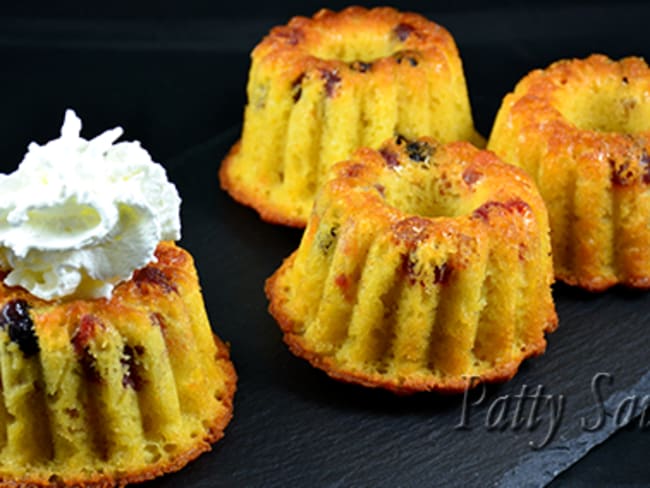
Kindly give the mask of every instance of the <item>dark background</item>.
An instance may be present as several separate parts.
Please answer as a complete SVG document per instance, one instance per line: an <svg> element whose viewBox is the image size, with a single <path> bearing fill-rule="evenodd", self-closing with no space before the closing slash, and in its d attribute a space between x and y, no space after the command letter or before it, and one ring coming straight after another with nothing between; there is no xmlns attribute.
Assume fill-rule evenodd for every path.
<svg viewBox="0 0 650 488"><path fill-rule="evenodd" d="M5 135L0 154L5 161L19 161L29 140L46 141L56 129L65 107L75 107L91 134L119 123L162 161L240 122L245 96L245 86L249 61L248 54L270 27L286 22L293 14L309 15L325 4L338 9L348 4L340 1L226 2L190 1L89 2L79 0L64 2L4 2L0 14L0 81L3 116L0 120L0 133ZM425 2L399 2L399 8L415 10L444 25L454 35L465 63L465 71L478 128L487 136L501 99L524 73L560 58L602 52L614 57L646 54L649 8L640 3L599 4L556 2Z"/></svg>
<svg viewBox="0 0 650 488"><path fill-rule="evenodd" d="M65 108L74 108L85 123L83 133L87 138L116 125L124 126L126 139L139 139L158 162L177 161L222 133L236 135L244 106L249 52L271 26L284 23L295 14L310 15L323 5L337 10L349 4L338 1L229 2L221 5L214 1L150 2L65 2L64 6L51 2L27 2L3 4L0 21L0 169L11 172L22 157L29 141L44 142L57 136ZM544 2L407 2L393 4L403 10L414 10L445 26L454 36L462 56L477 128L487 136L501 99L525 73L561 58L585 56L596 51L617 58L627 55L650 56L650 44L647 37L650 8L642 3ZM558 478L556 486L629 485L650 485L650 469L647 463L650 441L647 431L633 430L619 432ZM245 398L246 373L254 374L255 368L245 368L256 348L233 344L234 363L242 359L240 393ZM237 307L261 307L260 296L234 304L228 313L236 314ZM640 331L639 345L648 345L647 331ZM216 173L221 153L214 161L214 187L217 191ZM211 237L217 247L222 236L215 230ZM222 319L222 312L208 307L210 315ZM242 215L255 225L255 217L246 210ZM287 230L288 238L295 242L299 234ZM211 273L199 264L202 277ZM223 269L234 270L226 262ZM271 339L280 341L278 333Z"/></svg>

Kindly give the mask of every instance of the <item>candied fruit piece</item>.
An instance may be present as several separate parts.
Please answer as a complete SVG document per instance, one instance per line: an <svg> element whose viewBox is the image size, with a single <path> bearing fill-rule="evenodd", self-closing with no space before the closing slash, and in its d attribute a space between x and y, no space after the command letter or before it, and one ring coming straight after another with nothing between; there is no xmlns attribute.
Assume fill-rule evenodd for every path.
<svg viewBox="0 0 650 488"><path fill-rule="evenodd" d="M40 351L37 337L35 333L33 322L29 314L29 306L25 300L21 299L16 299L9 302L3 307L0 322L0 327L7 330L10 340L16 343L27 358L34 355Z"/></svg>

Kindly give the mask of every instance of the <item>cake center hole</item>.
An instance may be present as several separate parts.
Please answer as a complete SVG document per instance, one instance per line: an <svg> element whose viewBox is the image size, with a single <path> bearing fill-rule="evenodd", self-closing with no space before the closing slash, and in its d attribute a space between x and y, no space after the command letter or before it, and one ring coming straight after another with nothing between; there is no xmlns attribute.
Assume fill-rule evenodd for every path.
<svg viewBox="0 0 650 488"><path fill-rule="evenodd" d="M611 133L633 134L650 130L650 103L644 93L634 93L626 79L605 83L597 83L585 90L572 90L565 95L564 100L558 107L559 110L566 119L581 130L587 130Z"/></svg>
<svg viewBox="0 0 650 488"><path fill-rule="evenodd" d="M444 217L455 217L470 214L477 205L474 194L470 197L462 194L462 183L459 175L440 171L440 167L414 163L397 168L400 176L390 175L391 170L387 170L385 177L380 182L386 203L409 215L427 218Z"/></svg>
<svg viewBox="0 0 650 488"><path fill-rule="evenodd" d="M322 42L310 49L310 54L318 58L328 60L338 60L347 63L359 62L370 63L378 59L390 56L401 50L405 49L404 44L393 30L382 32L361 28L357 29L349 28L343 32L339 31L333 32L323 32Z"/></svg>

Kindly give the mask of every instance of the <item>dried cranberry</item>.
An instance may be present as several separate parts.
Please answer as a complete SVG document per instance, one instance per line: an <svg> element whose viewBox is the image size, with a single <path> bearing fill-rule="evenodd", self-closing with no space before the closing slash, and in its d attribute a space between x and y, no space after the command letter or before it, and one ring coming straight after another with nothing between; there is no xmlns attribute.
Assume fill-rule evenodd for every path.
<svg viewBox="0 0 650 488"><path fill-rule="evenodd" d="M407 278L410 285L414 285L416 282L417 274L415 270L416 263L410 253L402 255L401 270L403 275Z"/></svg>
<svg viewBox="0 0 650 488"><path fill-rule="evenodd" d="M347 276L344 274L340 274L336 276L335 280L335 284L340 288L344 290L349 286L349 282Z"/></svg>
<svg viewBox="0 0 650 488"><path fill-rule="evenodd" d="M97 369L95 359L90 351L89 343L96 336L97 330L103 327L99 319L91 315L83 315L77 328L72 336L71 341L79 358L79 362L84 376L88 381L95 383L102 383L101 375Z"/></svg>
<svg viewBox="0 0 650 488"><path fill-rule="evenodd" d="M642 179L643 183L647 185L650 184L650 155L644 151L640 160L640 164L642 171Z"/></svg>
<svg viewBox="0 0 650 488"><path fill-rule="evenodd" d="M411 33L415 30L413 26L405 23L399 23L393 30L398 39L403 42L409 37Z"/></svg>
<svg viewBox="0 0 650 488"><path fill-rule="evenodd" d="M303 72L292 84L292 96L294 103L297 103L301 97L302 93L302 82L304 78L304 74Z"/></svg>
<svg viewBox="0 0 650 488"><path fill-rule="evenodd" d="M352 283L346 274L342 273L335 277L335 283L340 289L346 301L351 302L353 299L351 287Z"/></svg>
<svg viewBox="0 0 650 488"><path fill-rule="evenodd" d="M528 203L520 199L511 199L505 203L505 208L509 211L515 211L521 214L524 214L532 211Z"/></svg>
<svg viewBox="0 0 650 488"><path fill-rule="evenodd" d="M363 164L359 163L355 163L349 165L345 167L344 174L347 177L355 178L359 176L361 174L365 167Z"/></svg>
<svg viewBox="0 0 650 488"><path fill-rule="evenodd" d="M527 203L520 199L513 199L506 202L490 201L485 203L473 211L473 217L478 218L484 221L489 221L489 216L492 209L501 209L509 212L516 211L519 213L523 214L531 211L530 207Z"/></svg>
<svg viewBox="0 0 650 488"><path fill-rule="evenodd" d="M489 213L491 209L499 206L500 202L487 202L479 207L473 211L472 215L474 218L478 218L486 222L489 221Z"/></svg>
<svg viewBox="0 0 650 488"><path fill-rule="evenodd" d="M341 81L341 79L336 70L321 69L321 75L325 81L325 90L328 97L333 97L335 93L336 88Z"/></svg>
<svg viewBox="0 0 650 488"><path fill-rule="evenodd" d="M12 323L26 320L30 320L28 310L29 306L25 300L21 299L17 299L6 303L2 310L2 326L3 328Z"/></svg>
<svg viewBox="0 0 650 488"><path fill-rule="evenodd" d="M80 414L79 410L75 408L64 408L64 411L69 417L74 419L79 418Z"/></svg>
<svg viewBox="0 0 650 488"><path fill-rule="evenodd" d="M617 186L628 186L634 184L636 178L633 169L631 168L631 164L629 160L624 161L622 164L618 165L614 159L609 160L612 172L611 177L612 183Z"/></svg>
<svg viewBox="0 0 650 488"><path fill-rule="evenodd" d="M138 350L144 352L144 349L140 346L136 346L135 350L130 345L124 345L120 361L123 367L124 371L122 379L122 384L125 388L130 387L137 391L141 389L143 384L143 380L138 371L135 356Z"/></svg>
<svg viewBox="0 0 650 488"><path fill-rule="evenodd" d="M167 293L178 291L176 287L167 276L164 272L157 268L152 266L148 266L133 273L133 280L141 290L143 285L147 283L159 286Z"/></svg>
<svg viewBox="0 0 650 488"><path fill-rule="evenodd" d="M427 143L422 141L414 141L407 144L406 151L410 159L417 162L426 162L430 158L433 153L433 147Z"/></svg>
<svg viewBox="0 0 650 488"><path fill-rule="evenodd" d="M83 348L79 357L79 362L81 366L84 377L90 382L100 384L103 382L102 378L98 370L97 371L96 361L90 351L90 348L87 346Z"/></svg>
<svg viewBox="0 0 650 488"><path fill-rule="evenodd" d="M453 269L448 263L443 263L440 265L434 267L434 284L438 284L445 285L449 282Z"/></svg>
<svg viewBox="0 0 650 488"><path fill-rule="evenodd" d="M399 161L396 153L386 148L382 148L379 152L386 162L386 166L390 168L395 168L401 165Z"/></svg>
<svg viewBox="0 0 650 488"><path fill-rule="evenodd" d="M418 244L426 239L430 232L429 228L430 224L429 220L425 218L417 216L409 217L398 222L394 226L394 236L400 241L405 243L408 249L412 250L416 248Z"/></svg>
<svg viewBox="0 0 650 488"><path fill-rule="evenodd" d="M472 186L472 185L483 177L483 174L477 171L470 167L469 166L463 173L462 177L466 184L470 186Z"/></svg>
<svg viewBox="0 0 650 488"><path fill-rule="evenodd" d="M298 44L302 40L304 36L302 30L296 28L286 27L281 27L275 30L275 35L285 40L288 45L294 46Z"/></svg>
<svg viewBox="0 0 650 488"><path fill-rule="evenodd" d="M526 261L527 251L528 247L527 246L524 242L520 242L519 244L518 251L518 257L520 261Z"/></svg>
<svg viewBox="0 0 650 488"><path fill-rule="evenodd" d="M21 299L16 299L6 303L2 310L0 322L0 327L7 330L10 340L17 344L25 357L29 357L39 352L40 348L38 342L35 332L33 322L29 314L29 306L25 300Z"/></svg>
<svg viewBox="0 0 650 488"><path fill-rule="evenodd" d="M100 321L95 317L87 314L82 316L80 322L71 339L71 341L77 353L80 354L83 350L95 336L97 329L103 327Z"/></svg>

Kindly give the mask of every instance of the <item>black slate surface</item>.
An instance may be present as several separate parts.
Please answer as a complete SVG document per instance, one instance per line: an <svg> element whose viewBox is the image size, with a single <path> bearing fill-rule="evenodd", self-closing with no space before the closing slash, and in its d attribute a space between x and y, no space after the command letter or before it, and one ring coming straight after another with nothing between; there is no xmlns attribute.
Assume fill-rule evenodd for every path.
<svg viewBox="0 0 650 488"><path fill-rule="evenodd" d="M478 405L481 389L468 394L468 416L462 421L464 397L423 394L405 397L336 382L290 354L284 345L278 328L267 312L262 283L297 245L301 232L261 223L253 212L236 204L224 192L214 192L215 168L209 162L220 160L236 137L236 128L168 163L170 175L184 197L183 208L184 236L181 243L194 254L201 277L206 303L215 330L232 345L232 353L240 378L233 423L214 452L202 457L180 473L153 482L150 486L306 486L395 485L543 486L611 434L626 417L624 409L619 419L612 416L626 397L637 395L629 418L638 416L643 396L650 394L646 330L650 324L650 295L618 289L595 295L556 284L554 294L561 323L559 330L550 336L547 354L526 362L512 382L487 388L484 400ZM525 395L532 396L541 387L537 412L532 414L533 397L522 403L519 429L512 426L518 396ZM556 406L563 402L556 432L545 442L551 425L547 394ZM505 422L498 422L503 396L510 396ZM608 413L599 429L588 431L599 419L602 404ZM590 385L597 374L601 377L596 398ZM538 427L528 428L525 421L532 415ZM637 421L631 429L642 430Z"/></svg>
<svg viewBox="0 0 650 488"><path fill-rule="evenodd" d="M561 322L559 330L549 338L548 354L525 364L514 381L489 389L483 405L471 411L470 431L458 431L463 398L421 394L406 398L337 383L290 354L281 341L280 331L267 313L262 282L297 245L301 232L261 223L253 212L238 205L216 187L218 163L238 134L242 113L250 50L272 26L286 22L293 14L309 15L324 4L316 0L223 3L197 0L94 3L72 0L63 5L33 0L5 5L0 13L0 135L0 171L13 171L30 140L44 142L56 136L65 108L74 107L83 119L86 138L117 124L124 126L126 140L139 139L155 158L167 166L183 197L183 245L195 254L210 317L217 332L232 345L232 355L240 377L233 422L214 449L180 472L146 484L151 487L274 486L490 486L541 486L592 448L590 453L554 480L551 486L649 486L650 467L646 461L650 436L634 423L598 446L614 429L612 417L597 433L583 432L579 419L593 420L598 410L589 384L597 372L611 373L614 384L603 384L603 399L609 399L610 409L632 393L650 394L647 329L650 296L618 289L594 296L557 285L555 292ZM487 136L502 97L527 72L561 58L602 52L616 58L631 54L650 57L646 33L650 7L643 2L618 3L565 1L423 2L404 0L398 6L422 13L451 30L461 52L477 127ZM565 412L559 431L544 449L532 449L545 435L546 422L535 430L487 430L484 424L487 407L501 395L517 395L525 383L531 390L541 384L546 394L566 396ZM333 0L326 5L340 9L348 2Z"/></svg>

